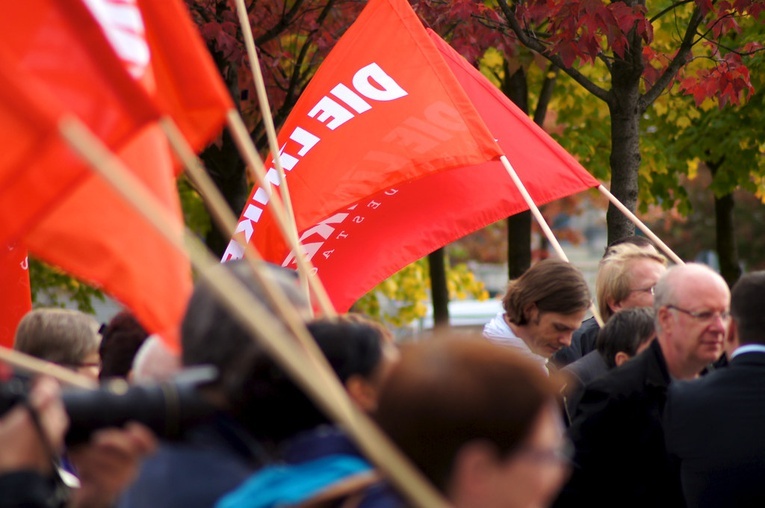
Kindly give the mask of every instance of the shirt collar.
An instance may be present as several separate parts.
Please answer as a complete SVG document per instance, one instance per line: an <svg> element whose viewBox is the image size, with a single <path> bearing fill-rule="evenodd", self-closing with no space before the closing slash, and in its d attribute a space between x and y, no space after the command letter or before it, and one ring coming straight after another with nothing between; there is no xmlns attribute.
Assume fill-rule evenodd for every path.
<svg viewBox="0 0 765 508"><path fill-rule="evenodd" d="M741 346L734 351L731 356L731 360L737 356L743 354L753 352L765 353L765 345L761 344L746 344L748 345Z"/></svg>

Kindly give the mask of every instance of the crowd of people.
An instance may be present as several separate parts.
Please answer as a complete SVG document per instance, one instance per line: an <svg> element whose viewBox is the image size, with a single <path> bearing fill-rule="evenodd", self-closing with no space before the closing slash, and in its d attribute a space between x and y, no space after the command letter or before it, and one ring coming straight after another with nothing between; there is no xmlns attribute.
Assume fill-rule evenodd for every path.
<svg viewBox="0 0 765 508"><path fill-rule="evenodd" d="M333 421L218 297L212 281L226 271L274 316L282 316L269 288L276 287L295 310L356 408L371 418L449 504L457 508L621 506L765 506L765 440L759 431L765 423L765 271L744 275L731 291L719 274L700 264L671 266L650 243L635 237L608 247L596 279L598 318L585 319L593 297L580 271L570 264L556 260L540 261L508 285L501 312L485 326L483 335L452 330L399 346L387 328L356 314L314 319L295 273L269 265L257 278L248 262L238 261L216 266L196 286L182 324L180 352L171 351L158 336L150 336L129 313L121 313L100 328L94 319L76 311L38 308L23 318L16 332L14 348L107 384L168 386L200 369L213 367L215 375L204 377L194 389L196 417L167 434L145 422L114 423L76 440L66 390L50 378L3 369L0 423L0 508L21 507L219 508L292 506L382 508L412 506L410 493L390 481L358 446L348 428Z"/></svg>

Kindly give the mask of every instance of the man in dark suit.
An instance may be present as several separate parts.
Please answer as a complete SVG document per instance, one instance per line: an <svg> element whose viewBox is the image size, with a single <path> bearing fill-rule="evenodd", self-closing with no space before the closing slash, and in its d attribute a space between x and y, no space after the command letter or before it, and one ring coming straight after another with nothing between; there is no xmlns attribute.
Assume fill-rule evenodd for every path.
<svg viewBox="0 0 765 508"><path fill-rule="evenodd" d="M571 479L558 500L557 506L633 506L637 507L676 506L683 504L676 470L665 451L662 419L667 389L673 379L693 379L708 364L720 357L729 316L728 311L730 293L724 280L706 266L695 264L671 267L656 285L654 304L657 338L649 348L621 367L613 370L589 385L580 403L569 434L576 445L575 468Z"/></svg>
<svg viewBox="0 0 765 508"><path fill-rule="evenodd" d="M689 383L676 383L670 388L665 415L665 436L668 452L680 460L683 492L689 507L720 507L765 506L765 365L765 270L743 276L733 288L728 340L733 343L738 340L739 346L733 353L728 367L717 370L697 381Z"/></svg>

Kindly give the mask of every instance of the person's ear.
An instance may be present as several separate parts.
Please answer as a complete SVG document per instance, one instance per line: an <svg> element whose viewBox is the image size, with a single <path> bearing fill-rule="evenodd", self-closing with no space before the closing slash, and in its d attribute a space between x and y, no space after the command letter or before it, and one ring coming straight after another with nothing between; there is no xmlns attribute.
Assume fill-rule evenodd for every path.
<svg viewBox="0 0 765 508"><path fill-rule="evenodd" d="M377 390L366 380L362 376L356 375L352 375L345 381L346 389L350 397L359 408L366 413L374 412L377 408L378 396Z"/></svg>
<svg viewBox="0 0 765 508"><path fill-rule="evenodd" d="M614 359L616 367L619 367L631 359L631 356L624 352L622 351L618 351L620 352L617 352Z"/></svg>
<svg viewBox="0 0 765 508"><path fill-rule="evenodd" d="M614 313L622 309L622 302L618 302L611 298L612 299L607 299L607 304L610 309Z"/></svg>
<svg viewBox="0 0 765 508"><path fill-rule="evenodd" d="M731 317L727 328L727 332L725 340L726 346L726 351L731 346L731 351L737 347L738 347L739 343L738 327L736 321Z"/></svg>
<svg viewBox="0 0 765 508"><path fill-rule="evenodd" d="M672 314L670 310L667 306L663 306L658 309L657 320L659 324L662 331L665 331L672 320Z"/></svg>
<svg viewBox="0 0 765 508"><path fill-rule="evenodd" d="M495 475L498 460L496 449L486 441L471 441L462 446L456 454L454 458L448 484L446 490L451 500L458 501L453 505L458 506L457 502L462 499L471 500L475 502L485 498L490 491L491 483Z"/></svg>
<svg viewBox="0 0 765 508"><path fill-rule="evenodd" d="M523 309L524 317L526 318L526 322L536 322L539 314L539 311L535 303L528 303Z"/></svg>

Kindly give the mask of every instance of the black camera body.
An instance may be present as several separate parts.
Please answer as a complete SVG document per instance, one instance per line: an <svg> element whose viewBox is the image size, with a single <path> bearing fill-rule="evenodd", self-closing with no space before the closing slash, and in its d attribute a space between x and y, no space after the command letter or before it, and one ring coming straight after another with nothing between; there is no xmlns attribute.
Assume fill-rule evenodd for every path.
<svg viewBox="0 0 765 508"><path fill-rule="evenodd" d="M136 421L148 427L159 437L166 439L180 439L188 427L208 419L218 410L199 393L199 388L217 379L217 371L211 367L199 367L182 372L171 381L155 384L129 385L121 379L104 383L98 390L62 389L62 400L70 421L65 440L69 446L87 441L93 432L102 428L120 426L130 421ZM29 376L17 372L0 384L0 416L15 405L26 400L31 381Z"/></svg>

